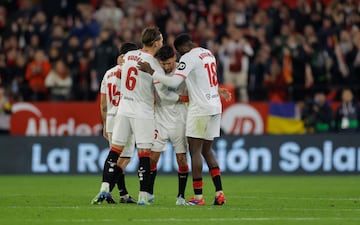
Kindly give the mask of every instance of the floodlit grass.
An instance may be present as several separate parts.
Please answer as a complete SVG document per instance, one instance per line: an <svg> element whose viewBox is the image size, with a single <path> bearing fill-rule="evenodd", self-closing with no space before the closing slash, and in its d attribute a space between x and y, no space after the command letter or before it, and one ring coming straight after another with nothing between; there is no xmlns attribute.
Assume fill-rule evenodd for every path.
<svg viewBox="0 0 360 225"><path fill-rule="evenodd" d="M105 202L101 205L91 205L90 201L99 190L101 176L52 176L0 176L0 224L4 225L31 224L113 224L130 225L159 224L188 224L205 225L232 224L291 225L299 224L334 225L360 225L360 176L230 176L223 176L223 184L227 200L226 206L212 206L214 191L209 176L204 177L205 184L204 191L206 206L175 206L175 199L177 192L177 176L158 176L156 181L155 196L155 204L148 206L127 205L121 204L109 205ZM126 176L127 185L131 195L137 198L138 188L138 182L136 176ZM192 194L191 177L190 177L187 188L187 198ZM112 194L118 198L117 193Z"/></svg>

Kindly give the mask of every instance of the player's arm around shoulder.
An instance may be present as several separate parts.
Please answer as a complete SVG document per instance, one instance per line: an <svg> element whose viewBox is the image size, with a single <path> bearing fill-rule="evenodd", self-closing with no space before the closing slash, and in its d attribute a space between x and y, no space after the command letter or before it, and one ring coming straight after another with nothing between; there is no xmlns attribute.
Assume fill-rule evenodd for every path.
<svg viewBox="0 0 360 225"><path fill-rule="evenodd" d="M161 83L155 80L154 79L154 84L156 92L159 97L161 101L166 101L172 103L170 104L174 104L178 102L179 102L180 97L176 92L172 91L170 91L168 87Z"/></svg>

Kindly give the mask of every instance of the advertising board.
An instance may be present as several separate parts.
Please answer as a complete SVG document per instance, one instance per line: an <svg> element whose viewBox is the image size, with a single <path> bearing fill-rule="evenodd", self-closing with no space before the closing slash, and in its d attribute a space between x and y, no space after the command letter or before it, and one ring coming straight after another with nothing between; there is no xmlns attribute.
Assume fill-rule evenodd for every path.
<svg viewBox="0 0 360 225"><path fill-rule="evenodd" d="M360 140L357 135L332 135L288 135L280 136L260 135L238 136L222 136L214 142L213 148L223 174L236 175L249 175L253 174L260 175L282 175L289 174L293 175L328 174L360 174ZM108 153L108 143L100 135L90 137L0 137L2 157L0 159L0 174L101 174L103 163ZM159 173L177 173L177 166L175 156L172 146L168 143L166 151L162 154L158 167ZM135 153L127 169L127 173L136 173L138 161ZM208 170L204 162L204 172Z"/></svg>

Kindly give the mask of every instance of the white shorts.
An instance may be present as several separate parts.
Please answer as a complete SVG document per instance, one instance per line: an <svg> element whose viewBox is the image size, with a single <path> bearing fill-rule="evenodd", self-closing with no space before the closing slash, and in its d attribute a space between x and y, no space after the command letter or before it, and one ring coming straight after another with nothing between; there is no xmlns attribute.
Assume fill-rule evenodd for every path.
<svg viewBox="0 0 360 225"><path fill-rule="evenodd" d="M133 134L128 140L128 141L125 146L121 154L120 153L120 157L129 158L131 158L133 156L135 148L135 142ZM112 133L108 133L108 136L110 145L111 147L112 139Z"/></svg>
<svg viewBox="0 0 360 225"><path fill-rule="evenodd" d="M220 137L220 130L221 114L212 115L200 116L193 116L189 114L188 115L186 125L186 136L189 137L198 138L208 140L212 140L216 137Z"/></svg>
<svg viewBox="0 0 360 225"><path fill-rule="evenodd" d="M115 123L115 116L113 115L107 115L106 122L106 132L111 133L113 132L113 130Z"/></svg>
<svg viewBox="0 0 360 225"><path fill-rule="evenodd" d="M157 123L156 125L155 136L154 145L153 143L152 151L157 152L162 152L166 150L166 145L168 141L172 141L171 142L174 148L174 150L176 154L181 153L186 153L188 148L187 140L185 134L185 123L183 124L179 124L175 127L165 127L164 125Z"/></svg>
<svg viewBox="0 0 360 225"><path fill-rule="evenodd" d="M117 115L116 117L114 129L113 128L112 143L121 146L125 146L128 142L128 138L132 135L134 135L135 140L137 148L147 148L151 150L154 139L154 119L136 119L121 115Z"/></svg>

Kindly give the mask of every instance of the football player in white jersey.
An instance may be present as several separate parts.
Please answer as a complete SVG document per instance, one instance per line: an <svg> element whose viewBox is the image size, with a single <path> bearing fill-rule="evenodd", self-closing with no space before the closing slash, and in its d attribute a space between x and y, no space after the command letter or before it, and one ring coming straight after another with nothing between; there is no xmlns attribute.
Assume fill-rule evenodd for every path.
<svg viewBox="0 0 360 225"><path fill-rule="evenodd" d="M186 155L188 147L185 133L185 129L187 109L185 103L188 99L185 81L176 89L168 87L159 82L154 82L157 94L155 108L155 140L151 151L150 160L151 171L150 176L150 194L153 194L153 189L157 171L157 166L161 153L166 150L166 145L170 140L175 150L178 167L178 192L176 201L176 205L184 205L186 201L184 198L189 169ZM173 75L176 67L176 56L173 48L168 45L164 45L155 55L166 74L170 76Z"/></svg>
<svg viewBox="0 0 360 225"><path fill-rule="evenodd" d="M152 75L137 69L137 62L142 61L147 61L156 70L163 70L154 57L155 53L163 46L163 38L161 33L157 27L148 27L143 30L142 36L143 49L128 52L124 57L124 63L122 67L121 92L121 103L118 108L115 118L115 122L111 146L111 149L116 152L121 153L126 145L130 136L134 134L139 160L138 174L140 183L140 189L138 201L138 205L147 205L151 203L149 191L150 185L150 155L152 146L154 139L154 108L155 92ZM121 163L118 159L118 167Z"/></svg>
<svg viewBox="0 0 360 225"><path fill-rule="evenodd" d="M191 159L193 182L194 196L189 200L188 204L193 205L204 205L202 171L203 166L202 157L203 156L208 166L215 188L215 194L214 205L223 205L225 202L220 173L220 169L211 148L214 138L220 136L220 123L222 107L219 94L217 76L217 69L216 60L213 54L208 50L200 47L196 47L188 34L181 34L174 40L174 46L181 57L174 76L170 77L165 75L163 71L155 70L146 62L138 62L138 68L153 75L154 79L159 81L167 86L176 88L185 80L189 95L189 104L186 125L186 135L188 140Z"/></svg>
<svg viewBox="0 0 360 225"><path fill-rule="evenodd" d="M117 60L119 65L117 65L106 71L106 72L101 83L100 94L100 109L103 125L103 134L111 146L111 142L114 122L114 117L120 102L120 95L121 89L120 85L121 73L121 67L120 65L124 55L129 51L138 49L136 44L127 42L122 45L120 49L120 55ZM120 196L120 203L137 203L128 193L125 184L124 173L126 166L130 161L131 156L133 155L135 144L132 137L128 145L121 154L120 157L122 161L122 167L115 166L120 153L110 150L104 164L102 178L102 182L99 193L92 199L92 204L100 204L105 200L109 203L115 203L115 202L110 194L116 183L118 187Z"/></svg>

